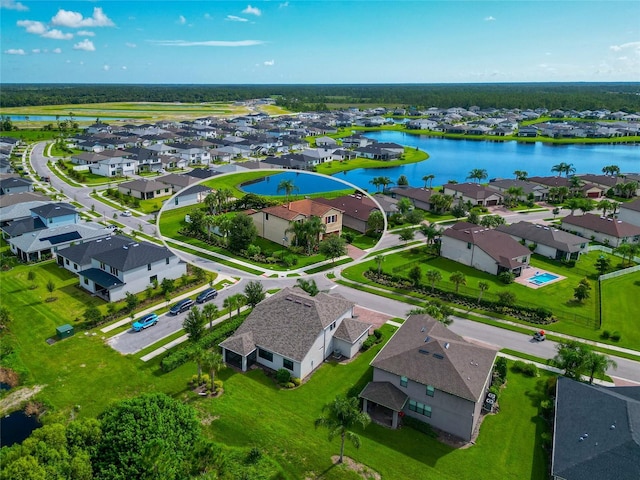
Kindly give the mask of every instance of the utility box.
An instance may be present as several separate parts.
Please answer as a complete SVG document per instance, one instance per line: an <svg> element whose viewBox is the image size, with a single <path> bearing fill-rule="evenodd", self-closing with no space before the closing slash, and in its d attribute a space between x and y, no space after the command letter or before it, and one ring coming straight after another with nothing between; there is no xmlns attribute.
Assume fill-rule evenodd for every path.
<svg viewBox="0 0 640 480"><path fill-rule="evenodd" d="M57 337L61 340L69 337L74 335L74 327L68 324L66 324L56 328Z"/></svg>

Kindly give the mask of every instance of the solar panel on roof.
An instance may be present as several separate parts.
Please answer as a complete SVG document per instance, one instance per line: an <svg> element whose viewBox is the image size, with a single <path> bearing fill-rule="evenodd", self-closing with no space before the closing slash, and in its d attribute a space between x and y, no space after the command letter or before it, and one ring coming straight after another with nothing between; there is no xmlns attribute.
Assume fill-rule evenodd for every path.
<svg viewBox="0 0 640 480"><path fill-rule="evenodd" d="M83 237L76 231L72 231L74 232L69 232L49 237L41 238L40 241L49 241L53 245L54 245L79 239Z"/></svg>

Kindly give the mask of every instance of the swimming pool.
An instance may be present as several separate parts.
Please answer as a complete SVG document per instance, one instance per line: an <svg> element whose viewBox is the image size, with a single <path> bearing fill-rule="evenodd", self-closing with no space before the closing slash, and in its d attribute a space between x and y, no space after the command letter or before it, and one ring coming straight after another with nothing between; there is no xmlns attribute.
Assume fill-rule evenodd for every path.
<svg viewBox="0 0 640 480"><path fill-rule="evenodd" d="M559 277L550 273L540 273L542 274L537 274L530 278L529 282L534 284L537 285L543 285L554 280L558 279Z"/></svg>

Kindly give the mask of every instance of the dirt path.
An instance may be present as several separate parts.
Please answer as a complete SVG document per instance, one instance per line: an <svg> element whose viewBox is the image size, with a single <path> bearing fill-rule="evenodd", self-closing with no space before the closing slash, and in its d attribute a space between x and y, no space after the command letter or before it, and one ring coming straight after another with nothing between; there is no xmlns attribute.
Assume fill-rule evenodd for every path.
<svg viewBox="0 0 640 480"><path fill-rule="evenodd" d="M36 385L32 387L23 387L11 393L1 400L0 401L0 415L4 415L18 408L25 402L42 390L46 385Z"/></svg>

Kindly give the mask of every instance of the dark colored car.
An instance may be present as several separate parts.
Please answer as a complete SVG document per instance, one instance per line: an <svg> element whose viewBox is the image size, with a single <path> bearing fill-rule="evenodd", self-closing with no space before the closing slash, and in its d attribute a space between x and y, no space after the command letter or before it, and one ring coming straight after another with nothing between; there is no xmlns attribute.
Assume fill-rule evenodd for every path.
<svg viewBox="0 0 640 480"><path fill-rule="evenodd" d="M192 299L188 298L180 301L175 304L171 307L170 312L172 315L176 315L190 309L193 305L194 303Z"/></svg>
<svg viewBox="0 0 640 480"><path fill-rule="evenodd" d="M204 303L217 297L218 293L216 289L212 288L209 288L200 293L196 298L196 302L199 303Z"/></svg>

